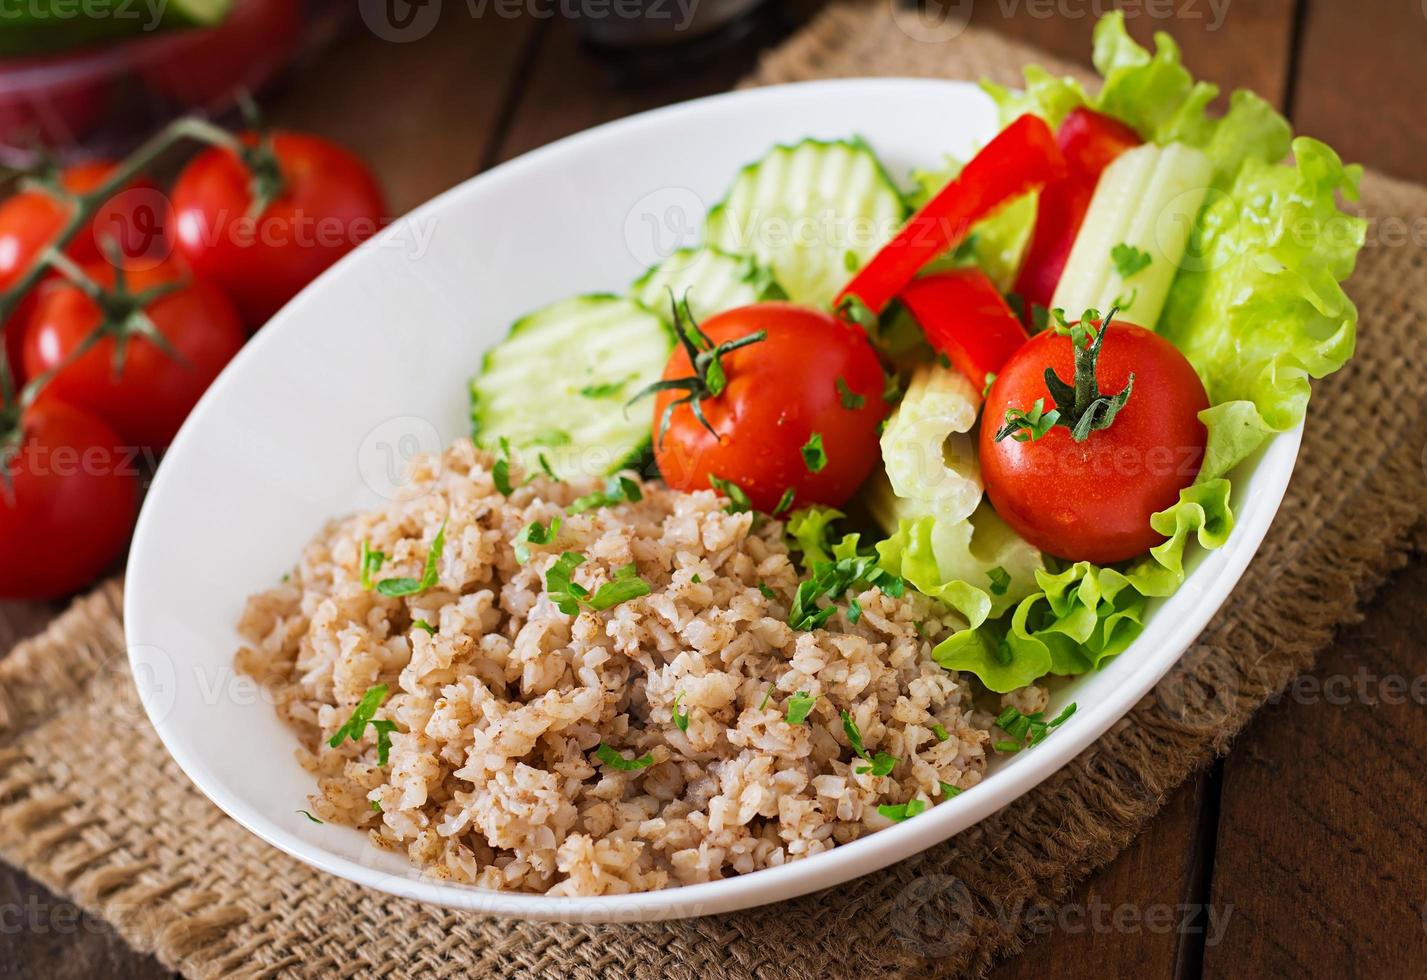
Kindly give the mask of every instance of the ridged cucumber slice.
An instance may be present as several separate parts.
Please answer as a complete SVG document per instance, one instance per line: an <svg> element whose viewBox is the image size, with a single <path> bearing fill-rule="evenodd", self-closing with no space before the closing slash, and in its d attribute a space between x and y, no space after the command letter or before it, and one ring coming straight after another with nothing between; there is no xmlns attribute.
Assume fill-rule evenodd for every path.
<svg viewBox="0 0 1427 980"><path fill-rule="evenodd" d="M1174 277L1184 258L1185 249L1212 177L1212 165L1205 153L1177 142L1163 147L1147 144L1124 153L1104 170L1052 299L1052 307L1060 307L1073 320L1089 307L1104 312L1113 306L1120 306L1119 319L1153 329L1158 321ZM1149 263L1125 279L1117 270L1112 253L1121 244L1148 255Z"/></svg>
<svg viewBox="0 0 1427 980"><path fill-rule="evenodd" d="M720 312L765 300L781 298L785 295L768 268L750 257L733 255L713 247L680 249L649 270L631 285L633 299L668 319L672 317L670 291L677 300L687 298L690 310L696 320L701 321Z"/></svg>
<svg viewBox="0 0 1427 980"><path fill-rule="evenodd" d="M724 199L708 215L704 241L727 252L751 255L771 268L777 280L792 301L826 308L859 266L867 261L895 232L907 215L905 200L867 144L860 139L828 142L808 139L791 146L775 146L764 158L743 168Z"/></svg>
<svg viewBox="0 0 1427 980"><path fill-rule="evenodd" d="M606 474L637 462L647 450L651 439L650 409L636 405L626 414L623 407L632 396L661 376L675 341L671 329L662 318L631 299L608 294L590 294L556 302L516 321L505 340L486 354L480 373L470 384L475 441L484 448L495 449L504 437L529 466L542 453L560 478Z"/></svg>

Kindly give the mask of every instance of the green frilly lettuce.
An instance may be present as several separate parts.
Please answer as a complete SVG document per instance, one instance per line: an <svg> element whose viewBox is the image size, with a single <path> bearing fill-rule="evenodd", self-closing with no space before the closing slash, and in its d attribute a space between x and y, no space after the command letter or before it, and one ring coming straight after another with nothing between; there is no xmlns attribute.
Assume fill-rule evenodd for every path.
<svg viewBox="0 0 1427 980"><path fill-rule="evenodd" d="M1008 618L990 619L991 595L965 582L939 583L931 594L950 602L968 620L969 626L936 646L932 655L943 667L975 673L989 689L1006 693L1048 674L1069 675L1093 671L1107 658L1123 651L1141 632L1147 600L1172 594L1185 579L1185 552L1192 541L1209 550L1225 543L1234 526L1227 473L1265 440L1260 417L1252 402L1234 401L1214 406L1199 414L1209 433L1205 454L1196 482L1182 490L1177 504L1152 516L1151 525L1167 539L1125 568L1099 567L1088 562L1034 572L1038 590L1019 600ZM923 591L918 577L926 571L914 544L930 530L906 520L898 532L878 547L883 564ZM979 601L968 592L982 592Z"/></svg>
<svg viewBox="0 0 1427 980"><path fill-rule="evenodd" d="M1049 674L1084 674L1124 649L1141 633L1148 599L1172 594L1184 580L1186 551L1193 541L1206 550L1222 546L1233 529L1229 472L1271 436L1303 421L1310 381L1339 369L1353 352L1357 313L1339 284L1350 275L1365 234L1365 222L1338 209L1337 197L1356 199L1361 169L1345 165L1330 148L1312 139L1294 138L1285 119L1251 92L1236 92L1222 117L1206 114L1218 88L1192 79L1169 35L1159 34L1152 54L1128 37L1120 12L1103 17L1095 31L1094 62L1105 82L1093 98L1076 82L1029 67L1023 92L985 84L1006 120L1033 111L1055 124L1082 104L1120 119L1155 143L1183 142L1204 150L1214 165L1213 182L1157 328L1186 354L1204 382L1213 407L1200 414L1210 436L1198 477L1174 506L1153 516L1151 525L1167 539L1145 556L1122 567L1098 567L1085 561L1035 572L1037 588L998 619L989 592L978 583L932 581L925 559L929 517L904 521L879 549L883 565L959 610L970 626L937 645L933 656L946 668L974 672L993 691L1007 692Z"/></svg>

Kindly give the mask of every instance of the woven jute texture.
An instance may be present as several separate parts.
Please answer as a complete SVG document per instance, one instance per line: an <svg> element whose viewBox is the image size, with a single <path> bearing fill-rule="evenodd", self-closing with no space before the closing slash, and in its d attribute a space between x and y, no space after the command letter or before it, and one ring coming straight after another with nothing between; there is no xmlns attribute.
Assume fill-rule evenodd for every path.
<svg viewBox="0 0 1427 980"><path fill-rule="evenodd" d="M1358 354L1345 370L1316 387L1298 470L1272 531L1233 597L1169 677L1093 747L1018 803L915 859L824 893L746 913L651 925L532 924L447 912L374 894L314 872L265 845L221 814L187 782L148 727L132 693L120 621L121 585L112 582L77 603L44 633L0 661L0 855L116 926L129 941L189 975L400 977L452 975L555 978L921 977L983 972L995 958L1020 949L1040 907L1054 907L1072 884L1120 852L1175 786L1227 744L1265 698L1307 667L1337 625L1353 619L1362 600L1406 556L1423 504L1421 407L1427 397L1427 264L1419 247L1374 243L1364 254L1351 287L1363 313ZM1033 51L970 29L948 40L919 20L898 25L882 7L834 7L760 66L755 83L840 75L990 76L1010 82L1028 60L1063 68ZM1427 216L1427 190L1370 175L1364 183L1364 208L1375 220L1412 222Z"/></svg>

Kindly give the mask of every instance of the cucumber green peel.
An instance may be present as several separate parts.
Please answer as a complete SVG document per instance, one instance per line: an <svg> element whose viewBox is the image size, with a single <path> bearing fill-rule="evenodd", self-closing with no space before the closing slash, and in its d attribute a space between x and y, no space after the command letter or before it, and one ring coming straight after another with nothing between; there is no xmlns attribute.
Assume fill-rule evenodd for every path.
<svg viewBox="0 0 1427 980"><path fill-rule="evenodd" d="M27 0L4 18L0 28L0 57L24 57L58 53L97 44L135 38L176 29L213 26L225 21L231 12L233 0L70 0Z"/></svg>
<svg viewBox="0 0 1427 980"><path fill-rule="evenodd" d="M1152 144L1181 144L1204 153L1212 167L1211 184L1155 327L1186 354L1204 382L1213 407L1200 414L1210 436L1199 475L1174 506L1153 516L1151 524L1168 539L1143 557L1118 568L1081 562L1035 571L1037 589L1019 600L1009 615L993 620L989 583L944 579L930 545L935 517L899 517L891 537L877 546L884 566L926 593L951 598L970 626L937 645L933 655L944 667L975 673L990 690L1007 692L1047 675L1084 674L1123 650L1141 633L1148 599L1172 594L1184 580L1184 553L1192 540L1208 550L1223 545L1234 525L1228 473L1272 436L1302 422L1309 397L1309 380L1339 370L1353 351L1358 312L1339 284L1351 274L1365 235L1365 221L1339 211L1337 196L1356 200L1362 168L1344 165L1335 152L1315 139L1293 138L1289 124L1266 102L1249 92L1235 92L1226 115L1211 119L1205 111L1218 89L1190 77L1171 38L1159 33L1153 54L1132 41L1118 12L1103 17L1095 31L1094 63L1106 81L1093 99L1075 82L1028 67L1024 92L983 85L1000 106L1004 122L1030 110L1056 124L1082 104L1127 122Z"/></svg>

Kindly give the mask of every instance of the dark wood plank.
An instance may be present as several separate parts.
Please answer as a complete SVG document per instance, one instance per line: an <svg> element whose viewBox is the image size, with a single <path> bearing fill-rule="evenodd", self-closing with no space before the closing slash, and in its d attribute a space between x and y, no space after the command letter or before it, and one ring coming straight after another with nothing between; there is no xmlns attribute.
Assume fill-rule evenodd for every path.
<svg viewBox="0 0 1427 980"><path fill-rule="evenodd" d="M511 18L497 15L494 4L484 16L472 16L466 3L447 3L442 21L421 41L397 43L358 24L322 61L302 76L270 111L275 124L316 132L339 141L363 157L381 177L393 214L401 214L476 172L514 90L517 69L546 21L526 16Z"/></svg>
<svg viewBox="0 0 1427 980"><path fill-rule="evenodd" d="M1414 765L1427 743L1421 720L1427 690L1416 611L1427 574L1427 563L1419 559L1395 580L1367 611L1365 622L1345 632L1320 658L1320 667L1254 723L1225 764L1221 827L1212 900L1234 907L1232 923L1223 946L1206 950L1207 976L1276 975L1383 976L1395 969L1420 976L1427 948L1427 874L1414 858L1427 844ZM1383 0L1346 4L1308 2L1290 105L1296 129L1331 142L1344 156L1412 179L1427 179L1427 164L1420 152L1418 107L1427 96L1427 75L1421 71L1421 53L1427 45L1427 11L1420 3ZM1408 701L1397 704L1398 684L1408 685Z"/></svg>
<svg viewBox="0 0 1427 980"><path fill-rule="evenodd" d="M0 656L4 656L17 642L43 630L50 620L64 608L64 601L36 602L0 601Z"/></svg>
<svg viewBox="0 0 1427 980"><path fill-rule="evenodd" d="M817 10L816 1L781 5L776 16L758 25L753 36L705 65L696 65L657 82L620 84L595 61L582 55L577 33L569 21L553 20L544 38L527 82L522 87L511 127L498 149L497 160L506 160L541 145L610 120L665 105L727 90L754 67L760 45L772 44Z"/></svg>
<svg viewBox="0 0 1427 980"><path fill-rule="evenodd" d="M1422 724L1427 688L1421 640L1420 596L1427 587L1427 563L1418 561L1397 577L1369 608L1365 622L1345 631L1320 659L1320 665L1256 720L1227 760L1212 901L1233 909L1223 944L1206 949L1206 977L1310 975L1340 977L1421 976L1427 954L1427 867L1420 859L1427 842L1427 818L1422 807L1420 761L1427 752L1427 727Z"/></svg>
<svg viewBox="0 0 1427 980"><path fill-rule="evenodd" d="M1422 107L1427 97L1427 72L1423 68L1423 55L1427 50L1427 6L1417 0L1371 0L1351 3L1309 0L1302 33L1301 70L1296 81L1292 108L1295 124L1303 133L1324 139L1345 157L1412 180L1427 180L1427 155L1423 154Z"/></svg>
<svg viewBox="0 0 1427 980"><path fill-rule="evenodd" d="M1127 26L1134 38L1149 46L1157 30L1171 34L1183 50L1185 62L1196 76L1218 83L1224 98L1233 88L1248 87L1276 104L1281 104L1287 91L1295 0L1175 0L1171 3L1126 3L1122 4L1056 3L1045 0L1023 0L1017 3L989 2L963 5L973 10L972 23L1021 39L1066 59L1089 65L1096 12L1118 6L1125 8ZM1164 9L1172 16L1152 16Z"/></svg>
<svg viewBox="0 0 1427 980"><path fill-rule="evenodd" d="M1085 976L1163 978L1177 975L1175 959L1183 954L1180 940L1187 938L1193 947L1206 920L1201 909L1204 858L1200 836L1209 776L1201 773L1179 789L1140 837L1101 872L1083 883L1045 919L1047 931L1022 953L999 964L991 974L992 980L1039 980Z"/></svg>

